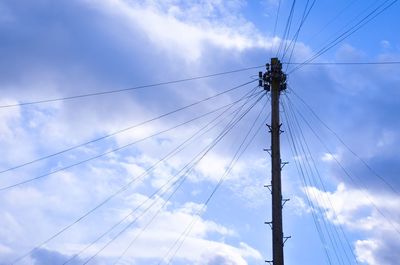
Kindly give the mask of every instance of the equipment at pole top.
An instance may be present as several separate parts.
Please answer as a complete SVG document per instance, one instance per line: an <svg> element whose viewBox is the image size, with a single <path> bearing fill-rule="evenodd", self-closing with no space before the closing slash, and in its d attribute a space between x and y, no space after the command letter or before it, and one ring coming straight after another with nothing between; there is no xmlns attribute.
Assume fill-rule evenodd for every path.
<svg viewBox="0 0 400 265"><path fill-rule="evenodd" d="M282 72L282 65L278 59L276 58L272 58L271 60L271 64L266 63L266 70L268 70L264 73L259 71L259 86L265 88L263 89L269 92L271 89L272 81L273 79L279 81L280 85L280 91L286 90L287 86L286 81L287 77L285 73Z"/></svg>

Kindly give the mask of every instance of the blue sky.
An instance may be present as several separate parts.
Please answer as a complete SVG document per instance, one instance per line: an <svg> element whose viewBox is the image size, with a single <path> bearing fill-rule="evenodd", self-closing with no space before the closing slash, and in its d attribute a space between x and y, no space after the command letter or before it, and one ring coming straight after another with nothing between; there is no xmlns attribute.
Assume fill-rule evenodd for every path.
<svg viewBox="0 0 400 265"><path fill-rule="evenodd" d="M197 222L172 260L172 264L255 265L271 259L270 228L263 223L270 219L270 194L263 186L270 181L269 155L262 149L269 146L269 131L263 126L208 204L203 205L226 170L238 146L253 123L258 127L270 110L266 96L196 165L174 195L151 196L215 138L234 115L216 121L214 128L189 143L181 152L159 164L147 176L142 173L218 115L216 112L180 127L82 164L9 189L3 188L28 179L34 178L123 146L236 101L257 86L256 82L179 112L62 154L0 174L0 265L10 264L23 254L30 253L15 264L59 265L80 252L69 264L82 264L114 238L89 264L113 264L133 239L137 237L118 264L157 264L192 221ZM0 4L0 106L120 89L262 65L266 63L279 45L292 1L282 0L276 36L273 32L278 1L212 0L130 0L12 1L2 0ZM286 264L331 264L367 264L398 264L400 243L398 235L400 228L399 133L400 70L397 65L305 66L288 75L289 90L283 98L282 160L291 162L283 169L283 194L291 200L284 206L284 235L291 235L285 246ZM208 97L254 79L262 68L217 77L98 96L5 108L0 108L1 171L98 138ZM396 33L400 4L396 3L358 31L316 60L322 62L357 62L400 61L400 36ZM317 1L301 31L291 62L302 62L313 55L347 25L361 19L360 12L386 1ZM296 115L324 186L317 180L303 183L296 166L312 158L291 153L290 130L300 140L301 135L290 112L292 107ZM44 241L79 218L135 178L142 177L98 209L44 245ZM290 40L307 1L297 1ZM341 139L325 128L296 95L300 96ZM120 220L120 225L87 249L88 245ZM322 140L322 145L301 117L301 114ZM314 222L323 228L319 235ZM131 222L127 229L117 237L120 231ZM289 115L289 127L284 114Z"/></svg>

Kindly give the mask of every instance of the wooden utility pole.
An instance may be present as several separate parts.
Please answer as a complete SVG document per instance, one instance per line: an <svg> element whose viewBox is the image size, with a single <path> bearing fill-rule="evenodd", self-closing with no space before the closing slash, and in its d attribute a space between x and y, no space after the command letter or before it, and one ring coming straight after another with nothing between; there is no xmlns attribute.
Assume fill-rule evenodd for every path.
<svg viewBox="0 0 400 265"><path fill-rule="evenodd" d="M272 236L273 260L269 262L275 265L284 265L284 255L283 250L284 242L282 218L282 209L283 205L281 185L281 174L282 164L280 152L280 136L281 132L280 113L280 92L286 89L286 76L282 71L282 65L278 58L272 58L270 66L267 63L267 72L259 75L262 76L262 80L259 85L263 85L265 90L270 91L271 99L271 123L269 127L271 135L271 147L270 151L271 157L271 176L272 176L270 189L272 196L272 222L267 223L271 225L272 231Z"/></svg>

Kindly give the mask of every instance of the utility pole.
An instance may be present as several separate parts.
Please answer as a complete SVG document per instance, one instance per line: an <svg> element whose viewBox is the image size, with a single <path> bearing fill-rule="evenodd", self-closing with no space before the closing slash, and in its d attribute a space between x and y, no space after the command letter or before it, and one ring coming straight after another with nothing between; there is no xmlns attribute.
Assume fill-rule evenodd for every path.
<svg viewBox="0 0 400 265"><path fill-rule="evenodd" d="M271 65L267 64L267 72L259 75L260 77L260 85L263 85L266 91L270 91L271 101L271 124L268 125L271 135L271 149L268 150L271 156L271 185L269 186L272 196L272 222L267 222L272 227L272 246L273 260L268 262L274 265L284 265L284 256L283 249L286 238L285 239L283 233L282 214L282 210L284 202L282 199L281 171L284 164L281 160L280 147L280 134L282 133L280 119L280 92L286 89L286 76L282 71L282 65L278 58L271 58Z"/></svg>

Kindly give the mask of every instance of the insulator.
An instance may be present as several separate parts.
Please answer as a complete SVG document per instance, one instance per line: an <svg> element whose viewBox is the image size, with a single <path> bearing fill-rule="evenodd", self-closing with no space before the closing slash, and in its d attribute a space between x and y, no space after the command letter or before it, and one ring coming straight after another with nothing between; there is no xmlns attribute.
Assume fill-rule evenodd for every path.
<svg viewBox="0 0 400 265"><path fill-rule="evenodd" d="M263 81L261 80L259 80L259 87L262 87L263 85Z"/></svg>
<svg viewBox="0 0 400 265"><path fill-rule="evenodd" d="M263 77L262 77L264 81L266 81L268 77L268 72L264 73Z"/></svg>
<svg viewBox="0 0 400 265"><path fill-rule="evenodd" d="M263 72L260 71L259 74L259 75L260 80L263 76Z"/></svg>

